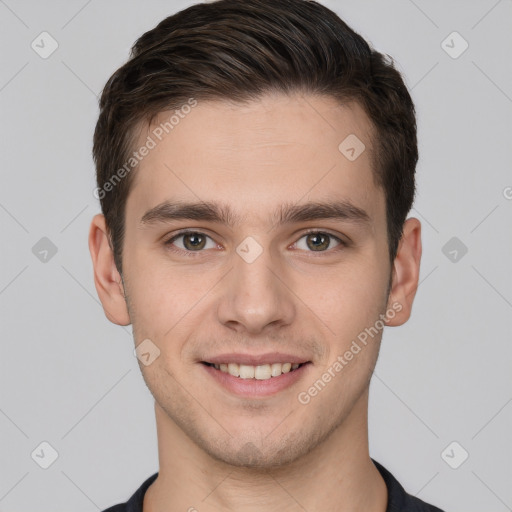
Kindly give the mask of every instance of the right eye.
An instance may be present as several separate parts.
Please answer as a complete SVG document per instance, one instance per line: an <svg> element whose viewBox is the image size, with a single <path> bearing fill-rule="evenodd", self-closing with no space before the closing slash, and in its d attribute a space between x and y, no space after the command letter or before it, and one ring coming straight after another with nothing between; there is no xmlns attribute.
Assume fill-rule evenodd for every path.
<svg viewBox="0 0 512 512"><path fill-rule="evenodd" d="M209 249L218 247L218 245L207 235L203 233L195 231L187 230L174 235L164 243L171 248L172 252L185 253L201 252L204 249ZM208 247L208 241L210 241L210 245ZM177 241L181 239L178 243Z"/></svg>

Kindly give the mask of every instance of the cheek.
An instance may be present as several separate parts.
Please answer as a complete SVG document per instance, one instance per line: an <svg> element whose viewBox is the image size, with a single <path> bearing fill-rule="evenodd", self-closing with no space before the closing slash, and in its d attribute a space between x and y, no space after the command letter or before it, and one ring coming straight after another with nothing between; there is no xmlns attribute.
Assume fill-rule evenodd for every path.
<svg viewBox="0 0 512 512"><path fill-rule="evenodd" d="M374 258L358 255L344 265L326 267L319 272L315 272L308 275L302 274L297 278L295 288L297 294L312 311L329 326L336 335L349 331L351 327L365 327L368 321L373 322L385 306L386 300L385 294L388 280L387 269L382 267Z"/></svg>
<svg viewBox="0 0 512 512"><path fill-rule="evenodd" d="M358 264L341 267L310 280L304 280L298 294L316 317L312 320L324 334L326 349L325 359L321 363L322 371L327 371L340 356L343 360L337 364L340 371L330 370L337 376L333 388L341 386L345 389L362 386L369 376L377 358L383 326L379 316L385 311L386 303L385 296L387 280L386 273L387 269L379 268L375 261L364 261L362 257Z"/></svg>
<svg viewBox="0 0 512 512"><path fill-rule="evenodd" d="M126 258L127 291L129 295L131 306L130 314L137 343L148 337L163 350L169 352L179 350L177 340L186 337L188 331L193 325L197 325L197 314L204 308L206 296L218 279L218 275L213 272L200 272L196 269L185 270L166 263L162 256L149 252L144 253L131 252L130 258Z"/></svg>

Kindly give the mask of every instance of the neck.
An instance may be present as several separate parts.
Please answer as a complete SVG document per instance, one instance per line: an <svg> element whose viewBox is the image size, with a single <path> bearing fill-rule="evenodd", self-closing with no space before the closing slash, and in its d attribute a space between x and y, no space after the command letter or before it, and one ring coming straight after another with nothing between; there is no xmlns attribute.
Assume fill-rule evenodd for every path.
<svg viewBox="0 0 512 512"><path fill-rule="evenodd" d="M349 415L322 443L308 453L288 465L270 469L241 468L213 459L193 442L166 414L159 406L155 404L157 424L160 469L158 477L145 494L143 512L161 512L172 510L207 512L220 511L254 512L263 510L286 512L310 510L320 510L336 512L363 510L370 512L385 512L387 504L387 489L384 481L369 455L367 417L368 393L364 393Z"/></svg>

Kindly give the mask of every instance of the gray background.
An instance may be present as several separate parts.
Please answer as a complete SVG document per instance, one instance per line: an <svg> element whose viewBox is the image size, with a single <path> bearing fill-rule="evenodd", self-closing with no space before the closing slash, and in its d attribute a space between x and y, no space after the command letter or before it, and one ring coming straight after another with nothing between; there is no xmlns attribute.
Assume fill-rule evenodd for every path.
<svg viewBox="0 0 512 512"><path fill-rule="evenodd" d="M158 466L153 404L134 357L131 330L110 324L105 318L94 288L87 238L90 219L100 208L94 196L94 170L91 156L92 136L98 112L96 96L112 72L125 61L134 39L167 16L189 5L191 1L0 1L0 34L2 62L0 71L1 157L0 220L1 224L0 299L1 328L0 385L0 511L95 511L127 499ZM324 1L377 48L395 57L417 105L420 147L417 200L411 215L422 220L424 249L419 288L411 320L402 327L386 329L381 353L371 388L370 415L370 446L372 456L391 470L409 492L453 512L512 511L512 387L511 383L512 243L512 184L510 138L512 131L512 1ZM30 47L43 30L49 32L60 46L45 60ZM46 440L59 454L48 470L39 467L52 453L41 443ZM470 47L455 59L465 43L451 32L457 31ZM470 456L456 469L463 457L464 449ZM51 251L46 236L58 250Z"/></svg>

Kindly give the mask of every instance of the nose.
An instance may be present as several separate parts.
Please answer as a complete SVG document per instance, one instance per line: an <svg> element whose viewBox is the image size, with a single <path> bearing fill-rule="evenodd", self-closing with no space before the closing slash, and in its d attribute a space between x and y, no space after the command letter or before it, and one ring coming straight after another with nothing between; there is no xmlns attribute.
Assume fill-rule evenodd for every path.
<svg viewBox="0 0 512 512"><path fill-rule="evenodd" d="M226 277L225 286L219 300L217 312L219 321L223 324L239 333L260 334L283 327L292 323L296 313L295 297L286 275L286 270L283 265L277 265L266 248L253 260L241 256L237 253L233 257L233 267Z"/></svg>

